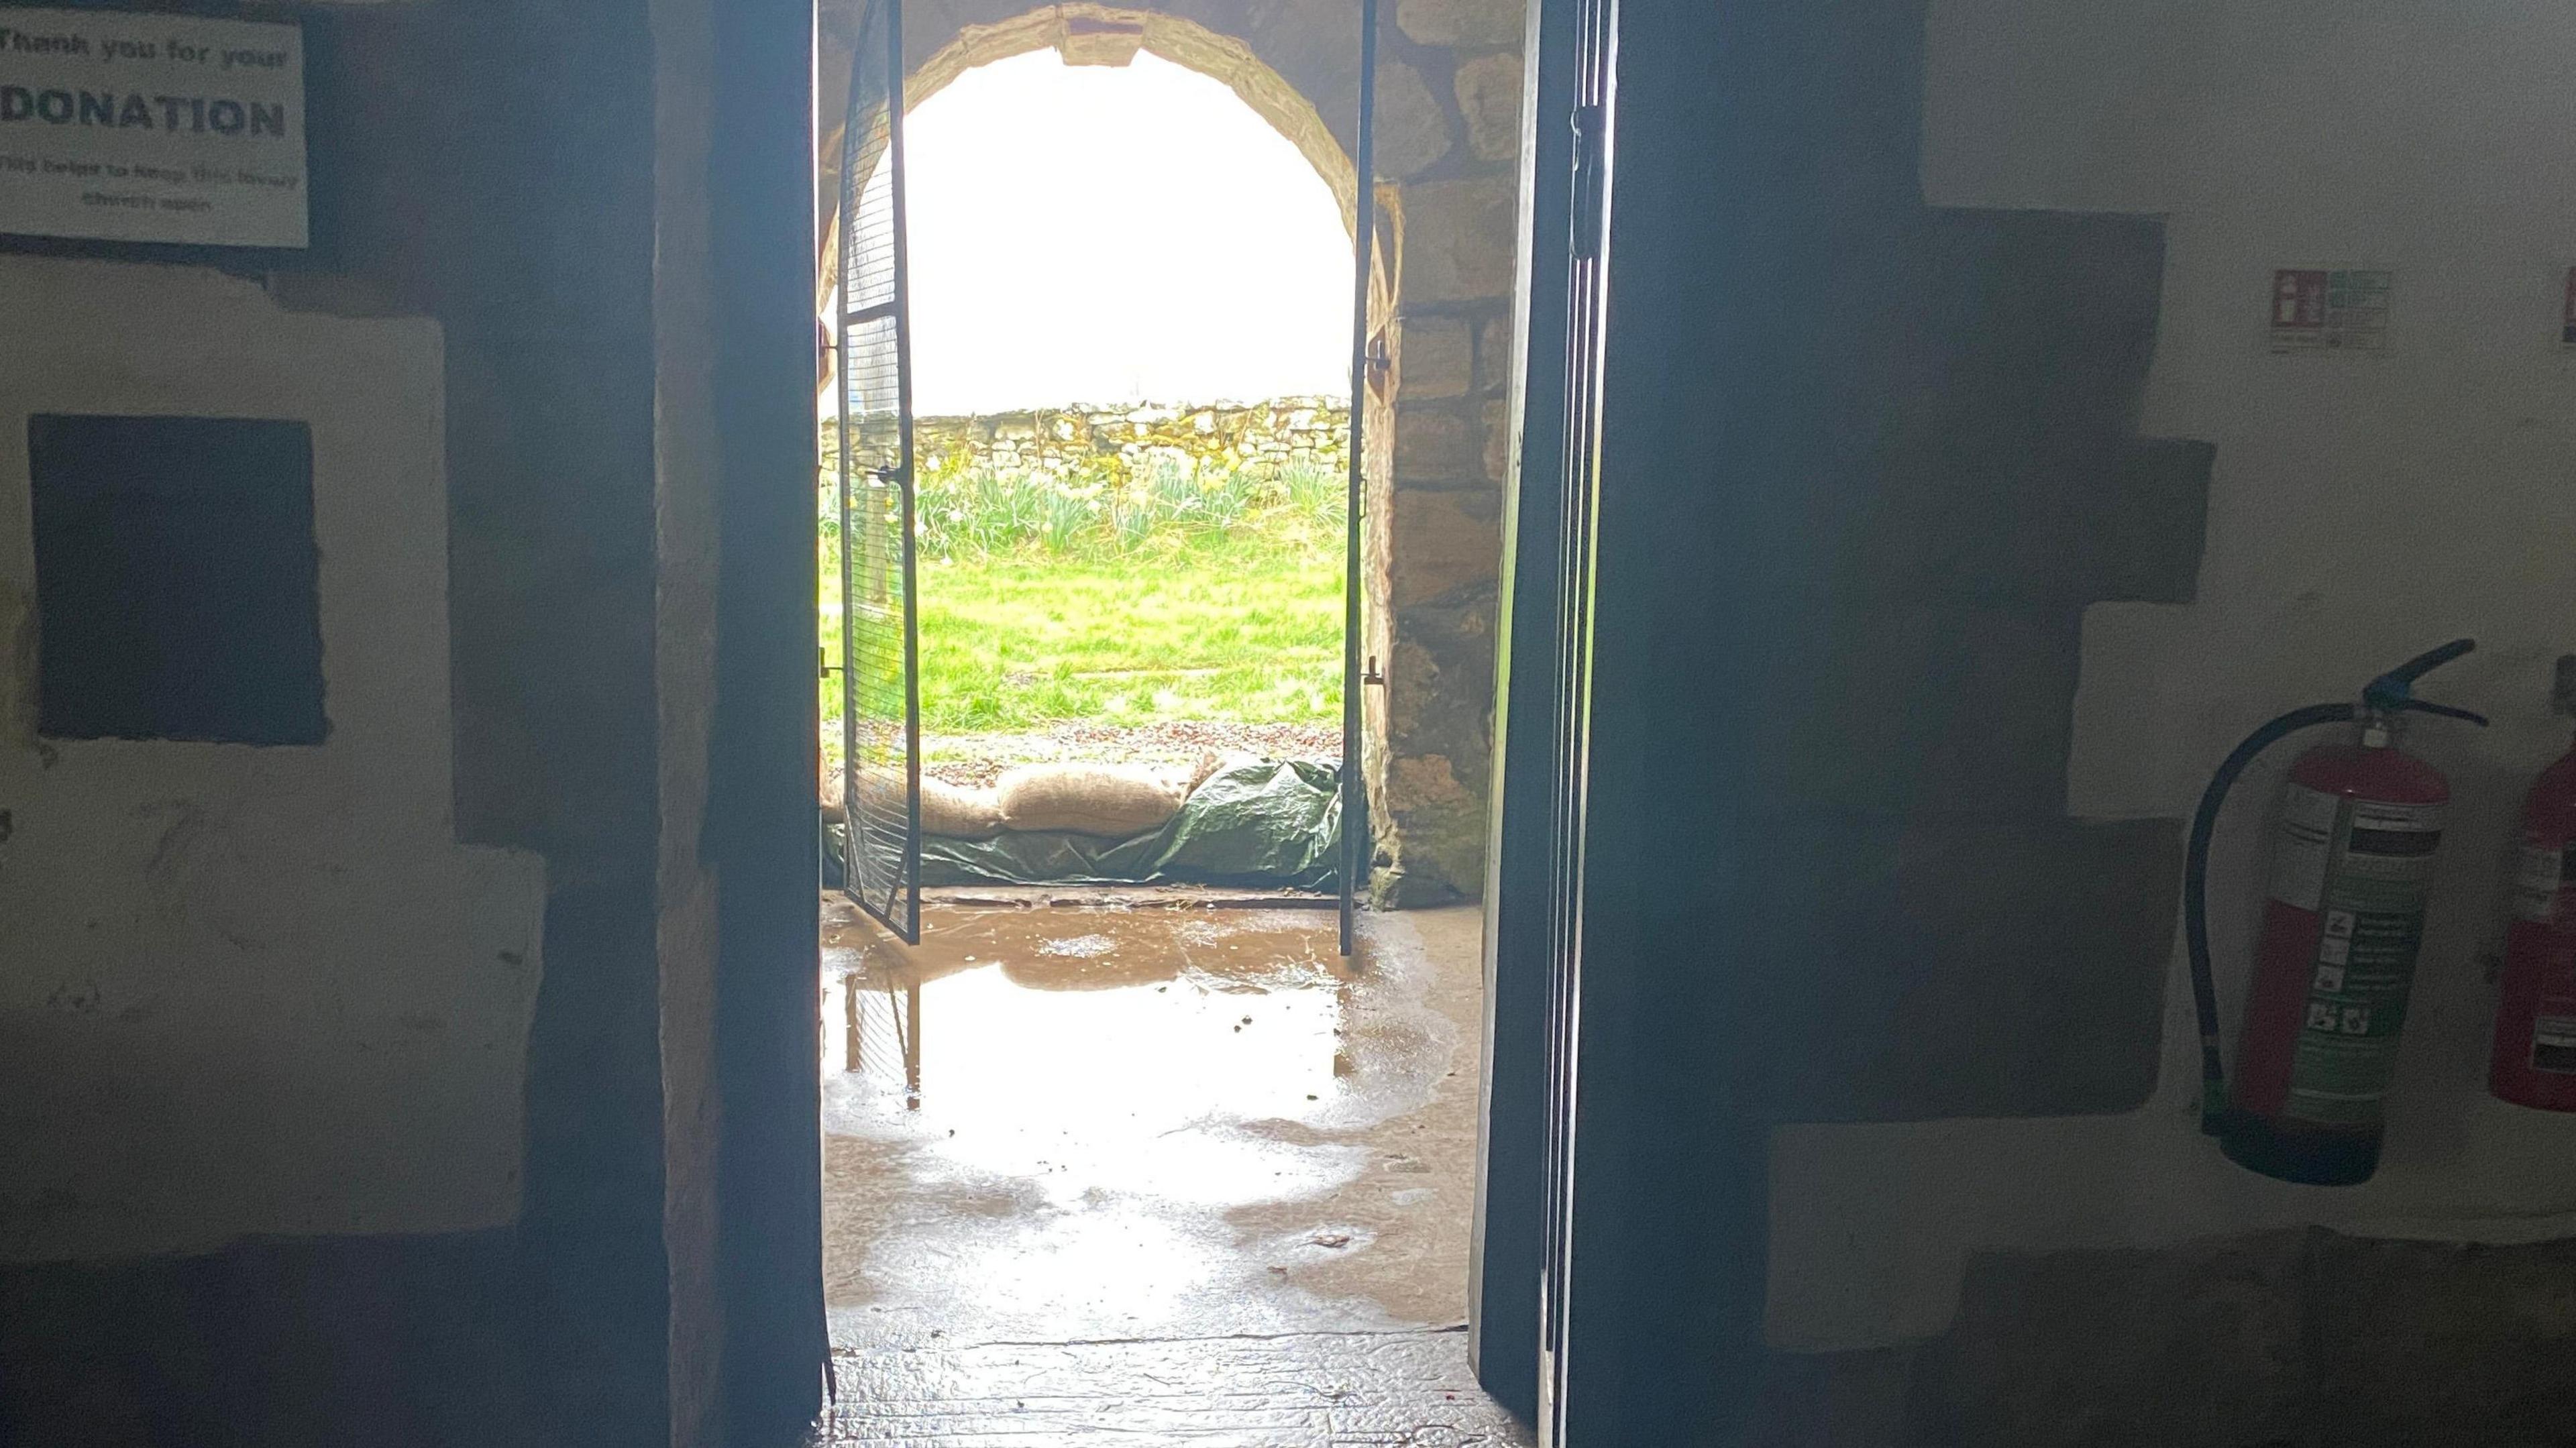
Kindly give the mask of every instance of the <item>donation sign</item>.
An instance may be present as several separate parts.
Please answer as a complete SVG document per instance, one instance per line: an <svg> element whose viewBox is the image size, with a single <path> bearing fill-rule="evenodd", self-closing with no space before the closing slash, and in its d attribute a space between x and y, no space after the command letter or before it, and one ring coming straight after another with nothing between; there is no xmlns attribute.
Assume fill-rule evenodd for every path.
<svg viewBox="0 0 2576 1448"><path fill-rule="evenodd" d="M125 12L0 8L0 234L296 249L308 244L301 31L299 26Z"/></svg>

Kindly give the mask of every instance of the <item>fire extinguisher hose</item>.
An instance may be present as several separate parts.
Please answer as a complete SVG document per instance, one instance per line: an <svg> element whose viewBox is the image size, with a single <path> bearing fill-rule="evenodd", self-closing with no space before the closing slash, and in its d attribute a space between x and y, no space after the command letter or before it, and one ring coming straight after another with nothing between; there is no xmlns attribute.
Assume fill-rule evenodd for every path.
<svg viewBox="0 0 2576 1448"><path fill-rule="evenodd" d="M2201 795L2188 839L2184 885L2184 912L2191 981L2200 1040L2203 1085L2202 1130L2217 1135L2228 1104L2220 1030L2220 1019L2211 962L2206 915L2206 882L2209 850L2216 824L2231 787L2257 756L2279 740L2302 729L2353 720L2359 711L2353 703L2307 705L2271 720L2246 737L2224 760Z"/></svg>

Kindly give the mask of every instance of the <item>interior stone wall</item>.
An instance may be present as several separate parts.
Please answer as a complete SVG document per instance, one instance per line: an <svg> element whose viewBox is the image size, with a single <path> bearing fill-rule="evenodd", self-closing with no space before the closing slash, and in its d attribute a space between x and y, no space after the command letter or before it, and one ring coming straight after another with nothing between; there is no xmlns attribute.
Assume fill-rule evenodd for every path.
<svg viewBox="0 0 2576 1448"><path fill-rule="evenodd" d="M0 1262L202 1251L248 1233L443 1232L504 1226L521 1210L527 1041L545 964L539 922L545 870L533 853L459 843L453 819L440 332L431 321L298 316L246 282L200 270L0 256L0 329L13 339L0 363L0 631L19 623L28 643L0 660L0 1046ZM296 419L309 427L327 737L312 746L266 747L167 739L53 739L40 736L32 611L44 596L30 537L29 415L52 412ZM204 329L185 350L170 346L172 317Z"/></svg>
<svg viewBox="0 0 2576 1448"><path fill-rule="evenodd" d="M1575 1261L1568 1283L1574 1434L1622 1442L1737 1442L1776 1294L1811 1295L1816 1278L1772 1265L1771 1246L1816 1220L1903 1189L1903 1177L1802 1178L1775 1196L1771 1143L1798 1123L2041 1117L2095 1121L2139 1108L2156 1086L2183 831L2171 815L2099 821L2070 815L2065 781L2086 611L2110 600L2182 603L2196 587L2212 448L2143 430L2137 405L2154 352L2167 241L2155 217L1929 205L1918 177L1924 8L1907 0L1746 0L1721 7L1620 7L1602 347L1581 866ZM1897 1241L1818 1233L1816 1246L1862 1265Z"/></svg>
<svg viewBox="0 0 2576 1448"><path fill-rule="evenodd" d="M1380 10L1373 186L1380 210L1377 357L1369 378L1364 654L1385 677L1365 701L1367 774L1377 851L1374 893L1383 904L1425 903L1475 894L1481 888L1490 752L1502 480L1511 463L1506 413L1524 7L1509 0L1387 0ZM1141 48L1224 81L1304 152L1352 213L1359 9L1353 0L1188 0L1118 9L1089 3L1028 7L1023 0L909 0L904 41L914 104L973 65L1052 46L1074 63L1116 64ZM860 7L854 0L826 0L821 75L825 167L837 166L837 134ZM827 170L820 195L836 196L838 179Z"/></svg>
<svg viewBox="0 0 2576 1448"><path fill-rule="evenodd" d="M150 917L276 898L275 924L239 934L253 965L222 1010L172 1009L157 1028L189 1042L186 1054L87 1055L95 1096L220 1110L232 1087L190 1059L266 1074L271 1100L310 1094L327 1114L234 1101L242 1134L186 1133L178 1151L139 1157L132 1134L69 1135L44 1147L79 1174L123 1173L183 1201L208 1151L218 1174L277 1169L298 1210L208 1213L201 1234L79 1243L59 1262L0 1273L0 1317L68 1328L0 1334L0 1439L106 1443L504 1441L485 1405L525 1405L512 1425L543 1441L641 1443L672 1438L670 1260L665 1193L666 1130L695 1152L708 1130L701 1089L666 1119L664 1050L703 1084L703 1030L663 1035L666 982L675 1011L704 1006L706 885L693 832L704 795L706 570L682 566L664 595L660 550L705 547L703 485L684 454L666 473L658 428L688 426L688 397L665 419L657 367L657 245L688 242L658 211L655 8L640 0L569 7L532 0L441 0L433 5L304 7L313 246L287 260L167 248L75 261L79 247L13 244L4 274L14 325L113 350L120 307L147 307L150 366L57 371L46 407L191 411L203 395L232 415L352 417L350 456L316 475L354 505L388 489L401 501L322 539L356 589L401 601L353 615L324 658L333 715L364 768L210 747L98 751L99 778L52 772L101 821L138 789L165 801L207 794L289 842L282 854L236 851L209 835L193 882L145 880L126 909ZM489 1127L424 1129L414 1116L437 1108L505 1121L507 1165L487 1168ZM296 906L369 894L384 898L341 919L299 921ZM425 504L438 521L378 550L367 536ZM477 984L506 987L508 1010L440 1011ZM381 684L423 669L436 684L347 711ZM517 924L450 886L469 867L503 916L526 893ZM440 1433L430 1395L493 1431ZM220 1240L239 1232L308 1234L264 1247ZM0 959L23 938L14 919L0 931Z"/></svg>
<svg viewBox="0 0 2576 1448"><path fill-rule="evenodd" d="M2478 652L2426 680L2426 695L2490 714L2493 728L2418 727L2405 744L2449 777L2452 804L2387 1111L2386 1153L2369 1183L2324 1191L2268 1181L2234 1166L2197 1130L2198 1046L2180 951L2161 958L2164 1012L2122 1032L2155 1084L2138 1108L2103 1119L1958 1111L1949 1120L1785 1124L1771 1135L1771 1344L1827 1354L1923 1349L1911 1390L1951 1442L2553 1442L2544 1405L2569 1401L2556 1370L2576 1321L2518 1288L2561 1273L2576 1222L2576 1118L2505 1105L2485 1090L2496 997L2481 958L2503 915L2500 859L2530 781L2568 742L2545 697L2576 583L2576 502L2565 487L2576 443L2552 425L2569 379L2560 333L2576 165L2548 142L2576 105L2552 77L2576 51L2576 22L2563 12L2435 13L2401 3L2181 0L2155 5L1934 0L1900 32L1922 58L1917 183L1932 204L2027 220L2064 208L2161 217L2165 248L2152 354L2137 394L2142 429L2211 444L2205 527L2191 540L2192 587L2093 604L2073 642L2080 684L2057 730L2066 807L2106 828L2186 815L2219 760L2257 723L2299 703L2342 697L2397 659L2454 636L2475 636ZM2265 823L2285 768L2320 732L2274 748L2237 788L2215 836L2209 914L2222 1029L2235 1042L2260 910ZM2384 351L2326 356L2276 354L2264 334L2273 270L2321 261L2393 270L2397 313ZM2077 1308L2075 1283L2089 1277L2130 1326ZM2026 1045L1983 1058L2064 1071L2051 1052ZM2004 986L1978 1017L2020 1009ZM1920 537L1939 537L1929 514L1902 520ZM2141 521L2173 506L2140 492ZM2017 549L2028 521L1990 534Z"/></svg>
<svg viewBox="0 0 2576 1448"><path fill-rule="evenodd" d="M2562 340L2570 172L2557 148L2576 22L2549 10L2459 17L2389 4L1755 0L1621 11L1584 928L1584 1180L1571 1322L1616 1334L1589 1403L1650 1402L1688 1425L1612 1439L1814 1444L2541 1444L2566 1440L2571 1119L2499 1104L2483 1090L2494 1002L2477 969L2520 790L2567 742L2544 697L2574 575ZM2496 715L2494 729L2422 728L2408 742L2453 780L2453 808L2376 1178L2353 1188L2298 1188L2236 1168L2198 1130L2198 1060L2177 938L2181 820L2236 739L2283 708L2340 695L2418 647L2474 633L2481 651L2427 692ZM2408 310L2378 355L2279 356L2265 346L2271 269L2322 261L2393 267ZM2232 1040L2261 890L2261 821L2293 745L2236 793L2211 878L2222 1012Z"/></svg>

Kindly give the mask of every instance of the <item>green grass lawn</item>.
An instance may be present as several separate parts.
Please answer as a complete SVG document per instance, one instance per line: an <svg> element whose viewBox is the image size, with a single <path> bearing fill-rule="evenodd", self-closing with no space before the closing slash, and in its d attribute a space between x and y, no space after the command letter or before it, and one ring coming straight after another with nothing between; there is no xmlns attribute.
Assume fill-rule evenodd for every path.
<svg viewBox="0 0 2576 1448"><path fill-rule="evenodd" d="M1177 719L1280 724L1338 722L1341 709L1343 543L1338 481L1327 478L1177 484L1169 477L1144 480L1122 493L978 477L926 483L919 588L922 720L926 734L1023 732L1069 721L1132 727ZM826 506L821 623L827 658L840 662L836 537ZM837 754L841 704L836 674L823 688L826 748Z"/></svg>
<svg viewBox="0 0 2576 1448"><path fill-rule="evenodd" d="M920 608L924 730L947 733L1009 731L1067 719L1130 726L1170 719L1219 719L1259 724L1336 720L1340 713L1343 598L1341 559L1326 551L1253 538L1175 549L1153 556L1095 559L1040 555L957 559L922 567Z"/></svg>

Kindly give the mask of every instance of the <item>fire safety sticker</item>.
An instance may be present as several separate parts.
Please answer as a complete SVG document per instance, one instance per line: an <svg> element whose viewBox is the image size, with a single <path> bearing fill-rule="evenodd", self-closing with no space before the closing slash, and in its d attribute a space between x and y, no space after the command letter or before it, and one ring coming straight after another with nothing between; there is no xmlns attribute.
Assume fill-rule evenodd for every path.
<svg viewBox="0 0 2576 1448"><path fill-rule="evenodd" d="M2385 351L2394 274L2387 270L2284 268L2273 273L2268 330L2271 352Z"/></svg>

